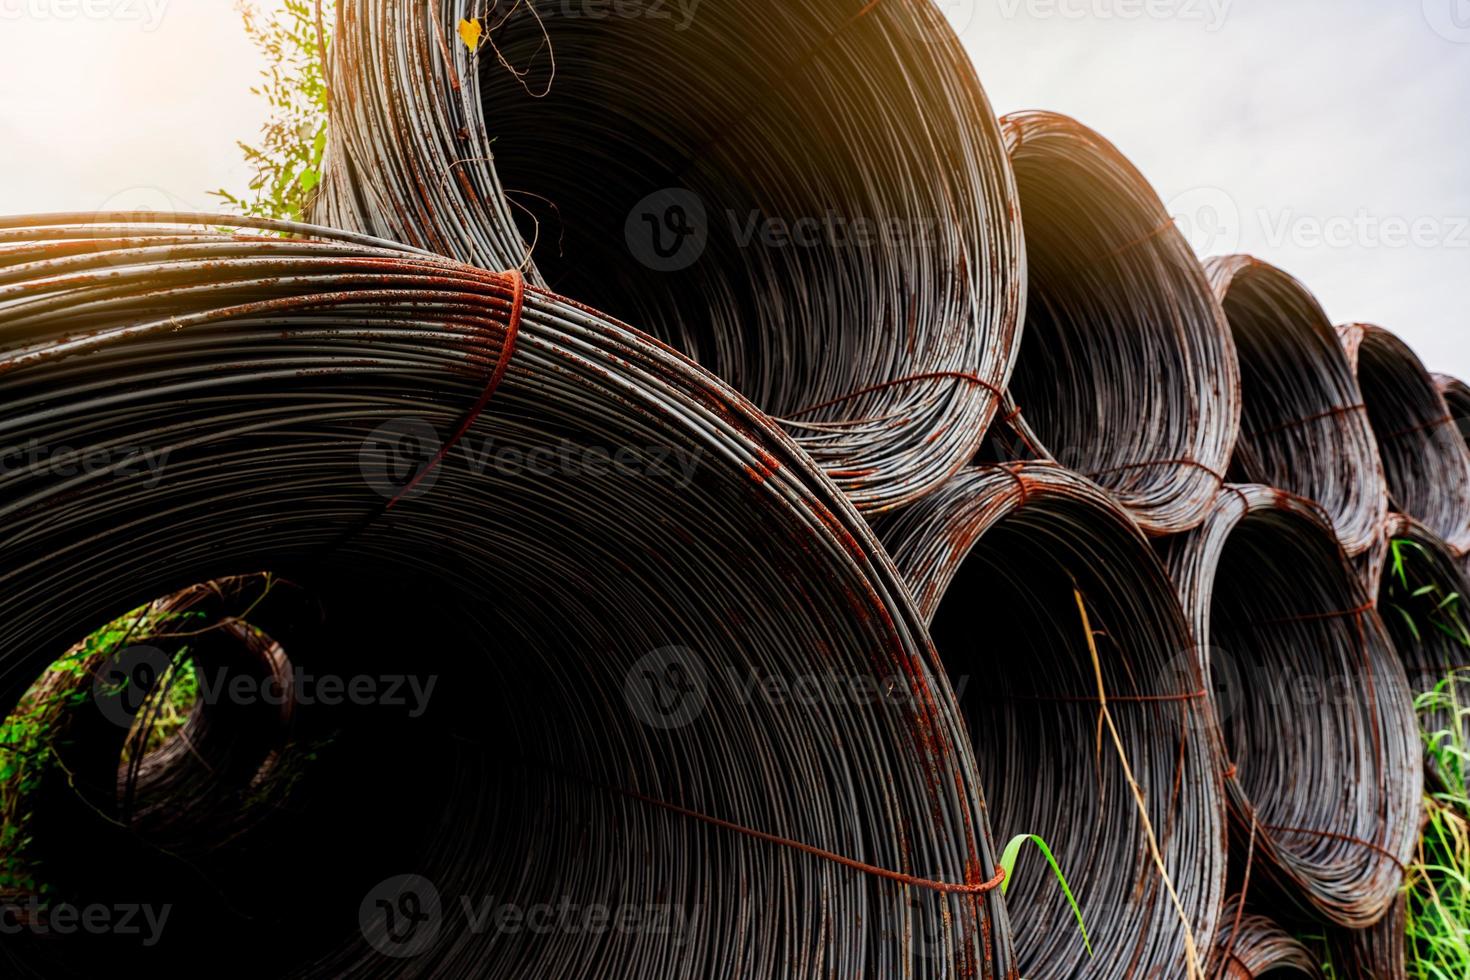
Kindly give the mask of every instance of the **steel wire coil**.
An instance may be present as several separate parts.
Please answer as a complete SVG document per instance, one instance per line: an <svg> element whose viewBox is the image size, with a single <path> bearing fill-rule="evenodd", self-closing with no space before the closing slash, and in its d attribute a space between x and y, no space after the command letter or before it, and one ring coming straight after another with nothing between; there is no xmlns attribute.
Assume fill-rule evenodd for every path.
<svg viewBox="0 0 1470 980"><path fill-rule="evenodd" d="M1367 324L1352 324L1337 328L1358 381L1377 440L1392 507L1423 522L1461 556L1470 550L1470 455L1441 392L1418 358L1400 338L1385 329Z"/></svg>
<svg viewBox="0 0 1470 980"><path fill-rule="evenodd" d="M1270 918L1245 908L1241 896L1235 896L1226 905L1216 943L1219 969L1211 975L1224 980L1254 980L1259 977L1284 978L1294 976L1318 978L1322 975L1317 960L1305 945Z"/></svg>
<svg viewBox="0 0 1470 980"><path fill-rule="evenodd" d="M1448 407L1462 438L1470 442L1470 386L1456 378L1441 374L1433 374L1433 379Z"/></svg>
<svg viewBox="0 0 1470 980"><path fill-rule="evenodd" d="M1408 980L1406 939L1407 925L1407 901L1403 896L1399 896L1381 921L1368 929L1355 931L1333 930L1327 935L1327 949L1335 966L1341 965L1342 975L1361 980Z"/></svg>
<svg viewBox="0 0 1470 980"><path fill-rule="evenodd" d="M1251 855L1252 875L1273 910L1287 909L1347 928L1363 928L1379 920L1395 896L1416 842L1415 823L1423 783L1418 730L1406 674L1366 593L1340 547L1325 513L1314 503L1271 487L1231 486L1198 531L1161 543L1193 627L1210 688L1216 738L1232 820L1232 855Z"/></svg>
<svg viewBox="0 0 1470 980"><path fill-rule="evenodd" d="M1240 366L1242 390L1242 421L1230 472L1234 481L1278 487L1318 502L1331 517L1340 542L1350 556L1360 556L1373 546L1387 511L1387 492L1377 447L1356 380L1332 324L1312 293L1299 281L1278 268L1248 255L1209 259L1204 266L1230 326Z"/></svg>
<svg viewBox="0 0 1470 980"><path fill-rule="evenodd" d="M143 601L222 576L278 571L325 609L320 625L279 640L291 661L319 671L416 671L444 681L422 717L398 716L379 703L327 711L335 745L281 839L294 844L244 877L210 881L187 893L152 893L146 875L130 884L175 904L177 926L152 950L107 944L81 970L172 967L225 956L242 974L296 977L570 977L1013 976L1010 942L970 744L953 697L901 580L863 520L793 441L728 386L653 339L505 273L487 272L365 237L249 219L139 214L101 225L70 215L0 220L0 440L8 466L0 474L0 688L6 708L76 639ZM488 897L521 908L661 907L677 913L674 931L605 927L594 935L476 930L460 911ZM31 935L3 952L18 973L41 973L59 950ZM812 699L762 697L773 681L796 687L809 676L841 690ZM167 465L145 480L127 467L129 446L167 454ZM846 697L844 678L887 697Z"/></svg>
<svg viewBox="0 0 1470 980"><path fill-rule="evenodd" d="M1228 326L1197 258L1147 181L1112 144L1074 120L1051 113L1029 112L1006 117L1001 121L1016 179L1025 234L1027 285L1026 321L1009 391L1011 403L997 430L996 441L1009 429L1017 433L1009 454L1057 460L1108 488L1150 534L1179 533L1199 525L1222 484L1240 424L1240 377Z"/></svg>
<svg viewBox="0 0 1470 980"><path fill-rule="evenodd" d="M419 4L350 0L339 10L331 71L334 115L316 221L389 237L488 268L527 267L532 279L638 325L695 358L779 419L863 511L883 511L920 498L969 462L993 416L1012 363L1022 300L1021 245L1012 182L995 120L966 51L930 0L705 4L684 19L655 17L635 2L627 15L581 16L560 0L525 0L502 7L464 0ZM486 37L475 53L455 35L462 18L476 18Z"/></svg>
<svg viewBox="0 0 1470 980"><path fill-rule="evenodd" d="M1447 545L1427 527L1404 515L1394 514L1387 524L1387 537L1392 549L1391 560L1384 562L1379 589L1379 611L1409 679L1411 690L1420 705L1419 719L1426 738L1438 743L1463 744L1470 740L1470 719L1462 706L1470 705L1470 618L1463 605L1470 600L1470 578ZM1429 758L1430 774L1441 786L1456 790L1470 790L1470 773L1440 770Z"/></svg>
<svg viewBox="0 0 1470 980"><path fill-rule="evenodd" d="M931 497L879 525L880 534L909 581L965 708L993 826L1000 837L1037 833L1049 843L1079 903L1096 955L1090 959L1064 897L1040 859L1022 858L1007 897L1022 976L1103 978L1141 976L1161 967L1183 976L1191 951L1201 970L1209 954L1225 892L1226 826L1218 769L1198 717L1204 694L1182 611L1167 575L1140 530L1110 496L1090 482L1051 463L969 470ZM1160 875L1119 753L1101 743L1100 685L1119 733L1128 765L1145 795L1148 820L1181 905L1175 906ZM1096 629L1099 667L1094 667L1079 601Z"/></svg>

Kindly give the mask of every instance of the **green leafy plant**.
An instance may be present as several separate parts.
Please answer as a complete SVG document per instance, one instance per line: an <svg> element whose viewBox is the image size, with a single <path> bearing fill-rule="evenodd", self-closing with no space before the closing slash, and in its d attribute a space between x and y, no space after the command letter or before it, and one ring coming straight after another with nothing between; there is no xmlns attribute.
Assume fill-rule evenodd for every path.
<svg viewBox="0 0 1470 980"><path fill-rule="evenodd" d="M1000 865L1006 876L1002 884L1002 894L1007 893L1013 880L1014 869L1021 849L1028 842L1034 844L1049 864L1076 918L1086 948L1090 957L1094 956L1083 915L1064 875L1049 846L1042 837L1032 834L1023 834L1015 837L1009 842L1002 854Z"/></svg>
<svg viewBox="0 0 1470 980"><path fill-rule="evenodd" d="M1466 789L1466 776L1470 769L1470 748L1465 737L1468 708L1461 703L1460 690L1470 677L1466 669L1454 669L1432 689L1417 696L1415 704L1430 770L1436 776L1425 799L1425 825L1416 856L1406 873L1406 952L1411 976L1449 979L1470 977L1470 795ZM1391 577L1384 604L1394 611L1416 642L1423 643L1427 630L1435 630L1470 650L1470 638L1459 594L1435 580L1429 553L1420 543L1405 538L1391 541Z"/></svg>
<svg viewBox="0 0 1470 980"><path fill-rule="evenodd" d="M28 852L32 839L27 801L51 769L60 764L56 752L59 720L71 709L93 697L90 679L109 659L135 639L158 634L167 625L195 614L160 611L153 603L128 612L95 631L50 665L21 698L13 712L0 723L0 892L40 892ZM171 706L170 719L187 712L182 699ZM174 730L165 729L159 739L166 738ZM181 660L188 650L181 649ZM178 697L187 695L187 687Z"/></svg>
<svg viewBox="0 0 1470 980"><path fill-rule="evenodd" d="M260 82L250 90L267 101L271 112L258 144L237 143L254 172L245 194L237 195L224 189L211 192L228 206L247 216L300 221L321 181L323 156L326 148L329 90L323 67L328 41L318 29L317 10L313 0L285 0L279 11L265 16L248 0L236 4L245 32L266 60Z"/></svg>

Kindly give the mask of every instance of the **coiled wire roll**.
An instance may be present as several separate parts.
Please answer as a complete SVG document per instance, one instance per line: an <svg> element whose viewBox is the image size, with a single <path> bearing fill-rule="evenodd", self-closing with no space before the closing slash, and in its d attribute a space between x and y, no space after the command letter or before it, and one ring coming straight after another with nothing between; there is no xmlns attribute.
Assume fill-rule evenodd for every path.
<svg viewBox="0 0 1470 980"><path fill-rule="evenodd" d="M1242 423L1232 462L1232 476L1236 481L1278 487L1320 503L1332 519L1338 538L1350 556L1358 556L1372 548L1387 511L1387 492L1377 448L1356 381L1331 321L1307 287L1281 269L1244 254L1209 259L1204 266L1229 323L1240 366L1242 389Z"/></svg>
<svg viewBox="0 0 1470 980"><path fill-rule="evenodd" d="M880 525L880 534L908 579L965 708L994 827L1001 837L1037 833L1050 844L1079 902L1096 954L1091 959L1058 885L1040 858L1023 857L1007 896L1022 976L1105 978L1135 976L1152 964L1183 976L1191 951L1201 970L1208 959L1225 891L1225 817L1217 768L1198 715L1205 698L1185 622L1167 575L1140 531L1113 499L1090 482L1050 463L968 470L940 492ZM1147 816L1181 904L1176 907L1162 880L1119 754L1101 735L1100 683L1135 777L1145 795ZM1096 635L1099 667L1095 668L1078 605L1080 595Z"/></svg>
<svg viewBox="0 0 1470 980"><path fill-rule="evenodd" d="M1240 377L1228 326L1197 258L1147 181L1112 144L1074 120L1053 113L1029 112L1004 117L1002 124L1020 196L1027 255L1027 310L1021 347L1009 390L1012 404L1001 424L1017 433L1010 454L1057 460L1108 488L1150 534L1179 533L1199 525L1223 482L1240 423Z"/></svg>
<svg viewBox="0 0 1470 980"><path fill-rule="evenodd" d="M1374 429L1393 507L1423 522L1461 556L1470 550L1470 453L1438 388L1416 355L1400 338L1383 328L1367 324L1349 324L1338 329L1358 381Z"/></svg>
<svg viewBox="0 0 1470 980"><path fill-rule="evenodd" d="M1287 908L1351 929L1375 924L1396 895L1416 841L1415 819L1423 784L1418 730L1405 671L1332 531L1330 521L1316 504L1276 489L1234 485L1222 494L1205 524L1192 533L1161 543L1191 622L1211 691L1210 704L1232 820L1232 855L1251 855L1252 875L1272 909Z"/></svg>
<svg viewBox="0 0 1470 980"><path fill-rule="evenodd" d="M1407 902L1403 896L1399 896L1379 923L1367 929L1357 931L1331 930L1327 938L1327 947L1334 966L1344 971L1343 975L1366 980L1408 980L1406 940L1407 922Z"/></svg>
<svg viewBox="0 0 1470 980"><path fill-rule="evenodd" d="M331 70L334 115L321 194L312 219L403 241L488 268L528 267L530 277L644 328L698 360L782 422L863 511L883 511L921 497L970 461L993 415L1010 370L1023 302L1019 219L998 127L967 53L931 0L764 0L741 4L620 4L593 17L559 0L490 5L475 0L440 0L427 4L347 0L338 17ZM455 34L462 18L480 23L485 37L474 52Z"/></svg>
<svg viewBox="0 0 1470 980"><path fill-rule="evenodd" d="M1210 975L1225 980L1254 980L1259 977L1284 978L1294 976L1318 978L1322 975L1317 960L1304 944L1271 919L1243 907L1243 899L1236 895L1226 905L1217 939L1218 969Z"/></svg>
<svg viewBox="0 0 1470 980"><path fill-rule="evenodd" d="M246 974L294 977L1011 976L1009 937L969 739L905 587L860 517L790 439L727 386L648 337L521 280L327 229L233 219L254 233L220 233L231 218L140 214L102 225L71 215L0 220L0 446L26 442L32 458L0 475L0 693L7 708L72 641L150 598L223 576L276 570L324 605L324 626L281 641L291 661L318 671L404 672L442 680L425 715L385 714L381 703L340 709L332 756L288 826L296 846L242 880L212 880L189 893L170 893L176 924L153 950L109 944L81 972L181 964L221 955ZM461 899L534 909L565 900L577 909L661 906L676 913L673 932L605 928L595 935L470 929ZM774 698L760 692L809 677L890 696ZM169 454L153 485L123 465L128 446ZM41 954L30 943L5 950L18 972L38 972ZM103 463L81 471L57 463L61 446ZM239 906L267 883L280 902ZM408 934L381 919L387 909L409 916ZM438 929L417 929L438 895Z"/></svg>
<svg viewBox="0 0 1470 980"><path fill-rule="evenodd" d="M1441 374L1433 374L1433 379L1448 407L1462 438L1470 441L1470 387L1457 378Z"/></svg>
<svg viewBox="0 0 1470 980"><path fill-rule="evenodd" d="M1446 733L1458 727L1461 740L1470 740L1470 724L1463 712L1470 704L1470 606L1470 579L1447 545L1424 525L1404 515L1394 514L1386 525L1391 554L1380 574L1379 611L1408 676L1414 697L1438 692L1433 707L1424 704L1419 717L1426 736L1440 742L1448 740ZM1464 774L1439 771L1430 760L1432 776L1449 788L1459 790L1470 788L1470 781ZM1458 712L1451 704L1462 706Z"/></svg>

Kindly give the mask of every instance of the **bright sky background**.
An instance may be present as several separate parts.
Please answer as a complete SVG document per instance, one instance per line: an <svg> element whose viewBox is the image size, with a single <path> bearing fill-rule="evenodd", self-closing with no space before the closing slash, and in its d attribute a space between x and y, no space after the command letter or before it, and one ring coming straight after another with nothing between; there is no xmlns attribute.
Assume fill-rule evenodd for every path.
<svg viewBox="0 0 1470 980"><path fill-rule="evenodd" d="M998 112L1045 107L1074 115L1117 143L1152 181L1202 252L1248 251L1284 267L1312 285L1335 321L1375 321L1404 335L1433 369L1470 376L1470 0L940 0L972 54ZM215 209L212 188L242 189L247 174L233 141L257 135L265 107L247 91L261 65L227 0L0 0L0 213L145 207Z"/></svg>

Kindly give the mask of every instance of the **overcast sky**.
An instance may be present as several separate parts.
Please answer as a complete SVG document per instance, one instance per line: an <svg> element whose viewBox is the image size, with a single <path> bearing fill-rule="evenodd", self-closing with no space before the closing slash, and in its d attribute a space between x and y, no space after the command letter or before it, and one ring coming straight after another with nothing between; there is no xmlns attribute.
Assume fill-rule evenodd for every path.
<svg viewBox="0 0 1470 980"><path fill-rule="evenodd" d="M1432 368L1470 378L1470 0L940 0L970 50L998 112L1044 107L1074 115L1118 144L1150 179L1204 254L1244 250L1281 265L1314 287L1334 321L1375 321L1404 335ZM0 213L145 207L213 209L212 188L241 189L247 174L233 141L257 134L265 109L247 90L260 64L227 0L0 0Z"/></svg>

